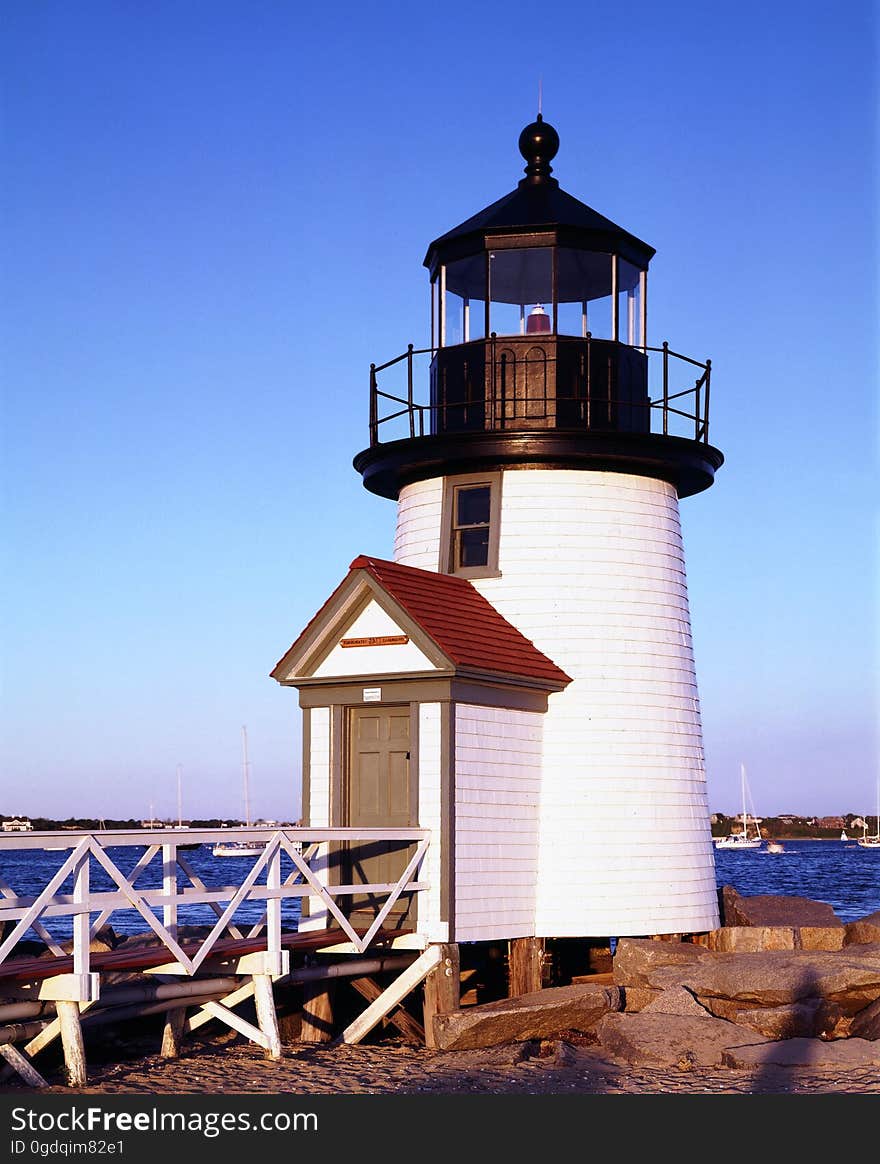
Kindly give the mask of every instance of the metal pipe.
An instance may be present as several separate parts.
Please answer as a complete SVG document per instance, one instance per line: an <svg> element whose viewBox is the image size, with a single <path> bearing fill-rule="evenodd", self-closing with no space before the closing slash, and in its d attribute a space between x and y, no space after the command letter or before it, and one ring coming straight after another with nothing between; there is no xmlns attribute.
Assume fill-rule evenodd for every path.
<svg viewBox="0 0 880 1164"><path fill-rule="evenodd" d="M7 1025L0 1027L0 1044L4 1044L27 1040L36 1036L48 1025L47 1021Z"/></svg>
<svg viewBox="0 0 880 1164"><path fill-rule="evenodd" d="M144 1017L152 1014L163 1013L170 1009L175 1009L174 1002L137 1003L127 1006L102 1009L91 1009L81 1014L81 1022L91 1027L122 1021L128 1019ZM184 1005L188 1007L202 1006L207 1002L214 1001L223 996L216 991L205 994L188 997Z"/></svg>
<svg viewBox="0 0 880 1164"><path fill-rule="evenodd" d="M0 1021L34 1017L46 1013L50 1004L38 1001L21 1001L0 1005Z"/></svg>
<svg viewBox="0 0 880 1164"><path fill-rule="evenodd" d="M349 962L330 963L322 966L312 966L291 971L290 974L278 980L279 984L295 984L330 978L354 977L404 968L412 963L417 956L417 952L410 957L400 955L368 959L359 959Z"/></svg>
<svg viewBox="0 0 880 1164"><path fill-rule="evenodd" d="M136 983L111 987L103 991L97 1005L115 1005L141 1001L168 1001L206 993L230 993L241 985L240 979L233 977L216 978L166 983Z"/></svg>

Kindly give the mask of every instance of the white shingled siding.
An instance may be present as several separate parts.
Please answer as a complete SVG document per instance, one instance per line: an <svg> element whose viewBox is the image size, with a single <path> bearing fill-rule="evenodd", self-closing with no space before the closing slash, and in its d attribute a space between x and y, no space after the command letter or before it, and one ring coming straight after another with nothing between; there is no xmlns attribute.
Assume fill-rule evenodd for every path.
<svg viewBox="0 0 880 1164"><path fill-rule="evenodd" d="M344 647L337 643L314 671L316 677L326 677L427 671L437 669L413 642L401 644L386 644L355 647L351 646ZM371 601L358 617L340 633L340 640L376 637L401 636L401 628L375 601Z"/></svg>
<svg viewBox="0 0 880 1164"><path fill-rule="evenodd" d="M621 474L563 470L516 470L503 473L499 577L475 581L475 585L506 617L574 679L568 689L551 696L544 722L535 933L540 936L616 936L709 930L719 925L698 697L691 640L685 568L676 491L665 482ZM435 481L406 487L400 497L395 558L405 564L437 569L443 482ZM482 870L461 868L459 880L474 875L474 893L480 892Z"/></svg>
<svg viewBox="0 0 880 1164"><path fill-rule="evenodd" d="M412 484L401 492L398 503L397 524L394 545L394 559L404 564L423 569L437 571L439 567L439 550L443 488L443 479L433 479Z"/></svg>
<svg viewBox="0 0 880 1164"><path fill-rule="evenodd" d="M303 711L305 716L310 716L309 757L309 824L314 827L329 827L331 755L331 730L330 709L325 706ZM313 896L302 901L309 903L303 912L309 912L309 918L303 917L299 925L300 930L324 929L327 924L328 914L317 897ZM327 872L326 846L322 846L309 866L322 882Z"/></svg>
<svg viewBox="0 0 880 1164"><path fill-rule="evenodd" d="M441 816L441 705L437 703L419 705L418 752L419 776L419 827L431 830L430 844L420 873L420 880L430 882L430 889L421 893L418 899L418 930L430 941L449 941L448 920L441 920L441 873L442 851Z"/></svg>
<svg viewBox="0 0 880 1164"><path fill-rule="evenodd" d="M538 818L541 778L542 713L457 704L455 710L455 936L458 942L529 936L533 934L536 902L535 873L538 857Z"/></svg>

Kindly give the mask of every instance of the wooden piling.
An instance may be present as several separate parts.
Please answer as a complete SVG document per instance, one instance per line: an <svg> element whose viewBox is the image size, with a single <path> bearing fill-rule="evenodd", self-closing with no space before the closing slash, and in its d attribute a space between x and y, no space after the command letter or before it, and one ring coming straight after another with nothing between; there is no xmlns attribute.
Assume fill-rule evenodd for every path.
<svg viewBox="0 0 880 1164"><path fill-rule="evenodd" d="M76 1001L56 1000L56 1013L59 1020L67 1081L69 1086L81 1088L87 1085L86 1059L81 1027L79 1005Z"/></svg>
<svg viewBox="0 0 880 1164"><path fill-rule="evenodd" d="M303 1001L301 1035L301 1041L308 1043L318 1043L329 1042L332 1038L333 1010L333 982L316 980L318 981L303 983Z"/></svg>
<svg viewBox="0 0 880 1164"><path fill-rule="evenodd" d="M536 992L542 990L543 968L545 949L545 938L525 937L511 940L509 946L508 979L508 997L515 997Z"/></svg>
<svg viewBox="0 0 880 1164"><path fill-rule="evenodd" d="M254 1001L259 1028L266 1037L268 1042L267 1052L271 1059L281 1059L281 1041L275 1004L271 974L253 974L254 990Z"/></svg>
<svg viewBox="0 0 880 1164"><path fill-rule="evenodd" d="M163 1059L175 1059L179 1057L181 1051L186 1019L186 1007L176 1007L166 1011L160 1054Z"/></svg>
<svg viewBox="0 0 880 1164"><path fill-rule="evenodd" d="M433 1019L435 1015L457 1011L460 1006L460 959L458 944L441 944L440 949L441 960L439 964L425 979L423 990L423 1008L425 1045L429 1048L436 1048Z"/></svg>

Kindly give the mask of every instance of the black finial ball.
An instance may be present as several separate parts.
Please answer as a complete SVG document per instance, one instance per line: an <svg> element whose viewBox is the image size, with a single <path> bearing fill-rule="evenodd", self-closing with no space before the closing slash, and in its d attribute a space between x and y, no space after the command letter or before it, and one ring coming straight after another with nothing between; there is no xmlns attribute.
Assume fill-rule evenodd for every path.
<svg viewBox="0 0 880 1164"><path fill-rule="evenodd" d="M543 121L541 114L537 114L537 120L524 128L519 137L519 150L529 164L527 172L550 173L549 163L559 150L559 135L553 126Z"/></svg>

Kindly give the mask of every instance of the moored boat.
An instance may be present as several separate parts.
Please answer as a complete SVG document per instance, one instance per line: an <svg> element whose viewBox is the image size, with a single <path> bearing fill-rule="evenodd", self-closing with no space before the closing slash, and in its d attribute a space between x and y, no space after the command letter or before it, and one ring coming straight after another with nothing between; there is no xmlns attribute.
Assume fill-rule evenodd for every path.
<svg viewBox="0 0 880 1164"><path fill-rule="evenodd" d="M752 850L763 847L763 839L760 834L760 829L756 817L752 813L752 820L755 831L755 836L749 836L749 817L746 805L746 781L745 766L741 765L742 818L744 830L740 833L732 833L725 837L714 838L714 844L717 849Z"/></svg>

